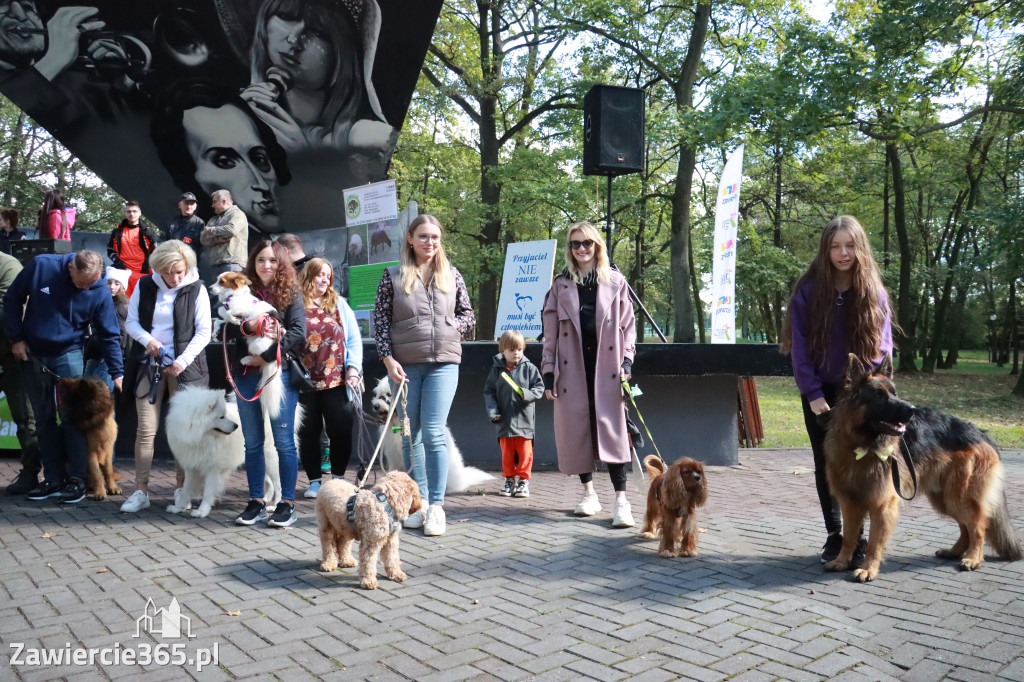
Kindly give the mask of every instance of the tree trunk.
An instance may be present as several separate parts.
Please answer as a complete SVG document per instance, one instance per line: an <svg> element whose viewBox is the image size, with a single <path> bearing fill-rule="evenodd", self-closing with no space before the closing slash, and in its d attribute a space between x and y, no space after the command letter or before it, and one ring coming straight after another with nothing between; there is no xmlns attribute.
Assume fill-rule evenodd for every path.
<svg viewBox="0 0 1024 682"><path fill-rule="evenodd" d="M688 247L689 263L692 291L699 342L706 343L705 325L703 315L703 308L700 297L700 288L693 259L692 238Z"/></svg>
<svg viewBox="0 0 1024 682"><path fill-rule="evenodd" d="M884 172L883 195L883 274L887 273L890 265L890 169L891 163L887 149L885 157Z"/></svg>
<svg viewBox="0 0 1024 682"><path fill-rule="evenodd" d="M1018 375L1019 371L1018 334L1016 295L1017 282L1017 278L1011 275L1009 298L1008 302L1009 324L1009 344L1012 354L1012 362L1011 375Z"/></svg>
<svg viewBox="0 0 1024 682"><path fill-rule="evenodd" d="M966 170L969 187L964 209L958 217L958 223L952 245L948 252L946 272L941 297L936 305L934 319L934 332L930 351L923 364L924 371L932 372L939 363L946 330L947 312L950 306L953 283L960 257L965 247L964 241L972 219L972 213L979 195L981 181L988 158L987 153L993 138L985 132L986 117L979 127L972 142Z"/></svg>
<svg viewBox="0 0 1024 682"><path fill-rule="evenodd" d="M498 11L491 11L490 3L478 2L479 20L480 62L485 86L479 95L480 113L479 129L480 133L480 181L484 220L477 238L483 251L489 246L500 243L501 226L500 209L501 187L491 173L498 168L500 147L497 132L497 117L501 56L499 44L491 45L498 35L498 26L491 26L499 20ZM480 280L478 285L477 322L478 338L491 338L496 320L497 294L497 281L501 271L500 265L495 265L489 258L483 257L480 263Z"/></svg>
<svg viewBox="0 0 1024 682"><path fill-rule="evenodd" d="M691 266L692 258L690 252L690 208L692 196L692 178L695 167L695 151L685 146L681 151L672 202L673 209L670 251L675 318L674 323L675 330L674 341L678 343L691 343L695 341Z"/></svg>
<svg viewBox="0 0 1024 682"><path fill-rule="evenodd" d="M26 134L24 128L26 120L26 114L21 110L14 126L9 146L10 152L8 163L6 180L4 184L3 201L3 206L11 206L14 193L14 189L18 186L20 179L20 164L19 160L24 158L23 152Z"/></svg>
<svg viewBox="0 0 1024 682"><path fill-rule="evenodd" d="M957 365L959 346L962 334L962 319L970 282L961 282L957 288L957 292L947 336L949 340L949 350L941 365L941 369L951 369Z"/></svg>
<svg viewBox="0 0 1024 682"><path fill-rule="evenodd" d="M893 199L893 220L900 252L900 265L897 306L897 322L901 329L894 340L899 348L899 372L914 372L918 370L914 355L914 313L911 289L911 277L913 261L906 221L906 208L904 180L898 146L894 141L886 144L886 154L892 173Z"/></svg>
<svg viewBox="0 0 1024 682"><path fill-rule="evenodd" d="M690 252L690 209L692 201L692 184L696 161L696 151L692 142L684 138L680 140L679 160L672 199L672 211L670 248L675 322L674 341L679 342L693 342L695 338L694 329L694 299L691 293L691 279L694 275L691 270L692 256ZM707 33L711 12L711 2L699 2L695 3L694 21L690 35L686 54L675 87L676 108L684 116L692 110L693 95Z"/></svg>
<svg viewBox="0 0 1024 682"><path fill-rule="evenodd" d="M783 187L782 166L784 157L782 147L777 145L774 151L775 187L773 226L773 244L777 249L782 249L782 203ZM777 290L773 296L774 303L771 319L765 321L773 323L772 332L767 334L770 339L769 343L775 343L775 339L780 338L782 333L782 327L784 322L782 313L783 303L782 291Z"/></svg>

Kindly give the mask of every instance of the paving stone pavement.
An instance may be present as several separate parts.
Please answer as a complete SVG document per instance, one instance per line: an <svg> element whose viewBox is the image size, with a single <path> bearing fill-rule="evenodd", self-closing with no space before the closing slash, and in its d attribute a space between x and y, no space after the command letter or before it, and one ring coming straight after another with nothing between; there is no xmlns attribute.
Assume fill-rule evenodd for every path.
<svg viewBox="0 0 1024 682"><path fill-rule="evenodd" d="M628 679L637 680L1024 680L1024 562L987 561L979 571L964 574L932 553L955 540L956 527L920 500L906 506L878 580L868 585L852 583L846 574L824 574L817 555L824 535L814 489L809 450L742 450L739 466L708 468L710 499L700 516L700 557L668 559L656 556L656 542L639 540L636 529L610 528L611 489L606 474L594 477L605 511L590 520L570 516L579 494L579 481L551 472L536 473L528 500L498 497L499 479L482 494L454 494L447 499L448 532L442 538L426 538L418 531L403 531L401 557L409 579L400 585L382 578L378 591L361 590L353 568L325 574L318 570L319 545L310 500L299 501L300 520L290 529L238 528L232 521L246 503L244 474L233 475L224 504L203 520L166 514L174 471L158 463L151 484L153 507L132 516L117 513L122 497L68 507L0 496L0 678L25 680L164 679L492 680ZM174 597L194 638L174 639L136 630L148 602L167 609ZM1018 532L1024 528L1024 452L1004 453L1008 499ZM84 665L30 665L28 649L66 650L114 649ZM185 665L126 664L127 654L166 656ZM16 474L16 461L0 461L0 479L6 484ZM119 464L126 490L133 490L131 462ZM639 523L644 500L631 486L629 495ZM194 660L215 650L217 660L198 672ZM18 663L11 663L17 645L25 645Z"/></svg>

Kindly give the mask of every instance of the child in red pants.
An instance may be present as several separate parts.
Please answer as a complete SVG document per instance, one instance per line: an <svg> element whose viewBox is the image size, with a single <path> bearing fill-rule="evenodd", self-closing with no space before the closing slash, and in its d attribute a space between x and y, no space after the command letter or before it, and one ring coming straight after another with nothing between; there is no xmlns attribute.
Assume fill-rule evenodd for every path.
<svg viewBox="0 0 1024 682"><path fill-rule="evenodd" d="M529 497L529 487L533 458L533 442L535 427L535 402L544 395L543 379L538 369L524 355L525 341L521 333L515 330L508 330L503 333L499 340L499 351L484 386L484 402L491 421L497 425L505 482L498 495L509 497Z"/></svg>

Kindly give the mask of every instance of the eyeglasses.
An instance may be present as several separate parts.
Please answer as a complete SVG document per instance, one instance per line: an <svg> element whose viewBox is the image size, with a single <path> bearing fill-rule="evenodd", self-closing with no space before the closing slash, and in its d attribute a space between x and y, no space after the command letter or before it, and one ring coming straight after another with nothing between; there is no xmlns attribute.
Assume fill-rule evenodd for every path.
<svg viewBox="0 0 1024 682"><path fill-rule="evenodd" d="M588 250L593 247L595 242L591 238L583 241L571 240L569 243L571 250L576 250L583 249Z"/></svg>
<svg viewBox="0 0 1024 682"><path fill-rule="evenodd" d="M428 243L441 243L441 235L435 235L421 234L417 236L418 241L425 244Z"/></svg>

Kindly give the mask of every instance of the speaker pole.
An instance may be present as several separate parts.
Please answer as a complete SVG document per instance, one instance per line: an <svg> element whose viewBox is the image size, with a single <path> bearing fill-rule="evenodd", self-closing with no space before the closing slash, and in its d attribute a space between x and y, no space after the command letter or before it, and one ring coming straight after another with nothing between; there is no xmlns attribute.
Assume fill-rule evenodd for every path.
<svg viewBox="0 0 1024 682"><path fill-rule="evenodd" d="M606 230L606 247L608 251L609 263L613 269L618 270L613 258L612 227L612 181L613 177L610 173L608 176ZM629 283L625 280L628 291L633 301L640 309L662 342L667 343L667 339L661 329Z"/></svg>
<svg viewBox="0 0 1024 682"><path fill-rule="evenodd" d="M606 233L605 237L608 250L609 263L614 263L614 248L612 238L612 185L613 175L609 174L607 177L607 201L606 224Z"/></svg>

